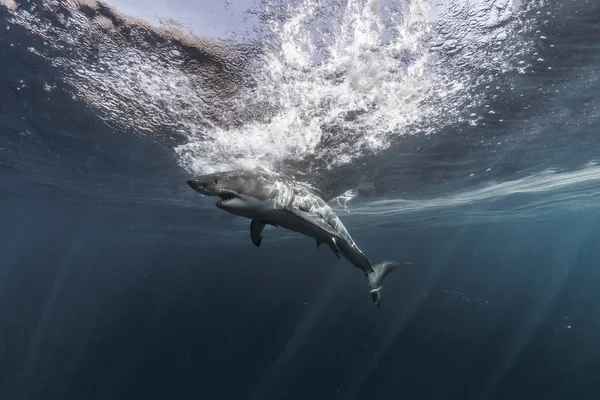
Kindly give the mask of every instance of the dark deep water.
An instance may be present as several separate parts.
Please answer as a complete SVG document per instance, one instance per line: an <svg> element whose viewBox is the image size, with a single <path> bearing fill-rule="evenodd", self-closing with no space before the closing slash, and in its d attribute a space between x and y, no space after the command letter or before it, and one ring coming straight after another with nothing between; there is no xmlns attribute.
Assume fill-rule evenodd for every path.
<svg viewBox="0 0 600 400"><path fill-rule="evenodd" d="M322 144L299 160L292 145L313 131L291 122L286 146L253 133L271 130L272 125L253 114L229 126L230 116L204 107L206 120L186 119L188 110L158 84L144 93L128 71L90 76L92 70L115 71L119 63L104 62L102 43L115 43L121 53L133 48L147 54L163 51L159 32L150 37L87 33L79 26L42 31L33 19L61 27L59 12L21 2L18 8L0 7L0 399L432 399L597 399L600 395L600 245L600 170L598 162L600 6L591 0L542 4L520 16L530 29L508 38L510 43L545 37L532 59L550 60L521 74L512 69L478 82L481 70L463 61L503 46L464 52L453 50L442 65L470 71L449 80L462 79L472 92L458 110L450 110L459 97L427 98L415 108L429 112L427 120L395 125L392 130L414 129L417 134L387 136L377 130L387 111L383 105L360 113L344 103L343 116L313 109L323 128ZM374 308L360 272L307 238L268 229L259 250L250 241L247 223L215 208L213 202L191 191L185 182L192 173L248 161L253 155L276 168L287 162L302 173L323 178L326 190L358 189L358 196L347 203L331 201L358 245L372 260L407 259L415 264L386 278L381 309ZM171 72L204 77L203 65L221 65L204 52L185 49L200 61L199 73L177 63ZM364 139L389 141L388 146L369 153L351 145ZM54 47L65 30L78 39L67 48ZM370 97L371 90L355 87L339 97ZM335 165L338 147L358 157ZM418 64L418 51L440 51L435 45L406 55L407 63ZM222 146L236 146L249 136L253 141L222 155ZM197 139L201 150L174 151ZM86 82L85 93L72 94L78 78ZM296 108L315 106L298 93ZM411 107L404 98L405 108L390 108L389 119ZM186 139L185 132L193 126L205 133ZM134 60L129 67L135 74L147 66ZM391 89L411 91L419 81ZM435 64L420 79L438 74ZM289 86L282 95L276 99L287 105ZM258 155L259 149L270 146L278 151ZM476 124L469 123L471 114L484 115ZM301 83L317 78L293 75ZM283 161L272 156L288 150ZM489 25L503 30L507 22ZM222 136L207 140L208 131ZM84 63L93 66L76 74ZM484 114L487 104L497 111ZM181 46L176 40L164 46Z"/></svg>

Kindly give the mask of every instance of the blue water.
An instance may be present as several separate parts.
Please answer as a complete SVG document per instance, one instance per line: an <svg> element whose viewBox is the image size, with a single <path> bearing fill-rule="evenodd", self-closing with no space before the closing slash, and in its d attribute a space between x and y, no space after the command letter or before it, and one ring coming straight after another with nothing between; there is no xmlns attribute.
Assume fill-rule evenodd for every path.
<svg viewBox="0 0 600 400"><path fill-rule="evenodd" d="M583 1L547 2L501 22L468 32L482 37L521 19L522 33L506 30L508 52L532 65L524 74L512 67L477 81L491 66L465 60L490 60L501 45L463 51L427 46L406 56L408 66L430 51L468 88L454 97L434 97L417 104L428 120L396 125L391 136L378 131L381 104L360 114L347 107L339 118L301 101L295 106L322 122L321 143L298 156L295 143L310 136L295 122L289 124L286 145L254 133L273 129L260 115L242 115L234 122L223 92L201 109L202 119L169 94L194 77L223 79L188 69L187 61L172 68L184 77L172 84L168 75L145 92L133 77L164 64L143 64L162 51L161 32L143 36L114 34L115 27L89 33L82 28L93 13L120 18L107 8L84 9L77 26L67 25L60 15L76 15L64 2L52 9L25 1L0 4L0 399L460 399L597 399L600 395L600 291L600 167L596 166L599 150L600 4ZM250 160L255 155L265 166L294 173L322 190L361 249L373 260L410 260L413 264L386 277L380 310L373 306L361 272L309 238L267 227L260 249L250 243L249 223L215 208L214 201L190 190L185 182L191 175ZM146 56L102 64L104 42L124 53L133 47ZM450 36L452 21L460 25L459 1L435 27ZM182 54L210 66L214 59L172 40ZM387 145L369 152L352 144L385 141ZM481 2L490 13L508 9L504 2ZM311 82L285 63L290 81ZM439 76L434 61L420 79ZM210 146L225 137L234 151ZM336 164L340 148L355 158ZM239 84L263 76L247 70ZM180 3L177 7L201 12L201 5ZM196 143L202 150L176 151L188 143ZM408 115L409 104L386 116ZM274 121L281 114L256 106ZM399 3L401 12L422 1ZM355 88L339 98L363 95ZM139 5L110 3L128 10ZM247 57L258 52L253 41ZM230 9L244 10L243 1Z"/></svg>

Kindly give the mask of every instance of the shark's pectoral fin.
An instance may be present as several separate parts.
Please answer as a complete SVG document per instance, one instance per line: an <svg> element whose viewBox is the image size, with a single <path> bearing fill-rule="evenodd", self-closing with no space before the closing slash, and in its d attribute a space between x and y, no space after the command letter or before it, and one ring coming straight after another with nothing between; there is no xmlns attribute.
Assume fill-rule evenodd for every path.
<svg viewBox="0 0 600 400"><path fill-rule="evenodd" d="M251 240L255 246L259 247L262 241L262 233L265 226L265 222L258 220L252 220L250 227Z"/></svg>

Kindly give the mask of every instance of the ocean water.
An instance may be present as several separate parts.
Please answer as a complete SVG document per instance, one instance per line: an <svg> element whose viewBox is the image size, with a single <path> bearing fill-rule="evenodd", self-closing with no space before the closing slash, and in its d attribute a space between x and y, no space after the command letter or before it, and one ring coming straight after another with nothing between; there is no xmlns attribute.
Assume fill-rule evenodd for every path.
<svg viewBox="0 0 600 400"><path fill-rule="evenodd" d="M595 1L427 0L161 1L0 1L0 400L69 399L597 399L600 395L600 165L600 104L600 3ZM386 277L380 310L373 306L361 272L309 238L267 227L260 249L250 243L249 222L223 212L185 184L189 176L240 167L281 171L316 187L332 205L361 249L373 260L410 260L413 264Z"/></svg>

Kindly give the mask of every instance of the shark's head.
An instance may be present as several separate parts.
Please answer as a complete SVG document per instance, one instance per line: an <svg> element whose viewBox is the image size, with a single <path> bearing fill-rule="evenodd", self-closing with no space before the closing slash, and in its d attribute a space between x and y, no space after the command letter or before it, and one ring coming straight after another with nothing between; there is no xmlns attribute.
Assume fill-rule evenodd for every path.
<svg viewBox="0 0 600 400"><path fill-rule="evenodd" d="M197 192L207 196L216 196L220 198L215 205L219 208L237 215L249 217L264 209L269 206L273 195L269 180L264 175L241 171L230 171L197 176L191 179L187 180L188 185Z"/></svg>

